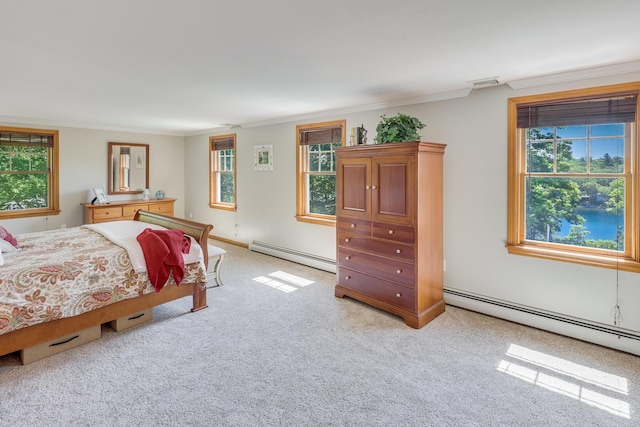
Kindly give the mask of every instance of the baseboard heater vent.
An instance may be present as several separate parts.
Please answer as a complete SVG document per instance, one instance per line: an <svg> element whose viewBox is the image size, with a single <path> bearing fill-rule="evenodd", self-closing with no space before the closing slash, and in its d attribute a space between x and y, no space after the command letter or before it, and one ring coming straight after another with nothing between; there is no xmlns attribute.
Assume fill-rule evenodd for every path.
<svg viewBox="0 0 640 427"><path fill-rule="evenodd" d="M589 321L507 302L470 293L444 288L445 299L448 304L468 309L497 317L502 318L542 329L607 346L617 348L637 354L638 350L638 343L631 345L633 347L614 345L622 337L640 342L640 334L632 330ZM588 331L596 331L601 334L596 334Z"/></svg>
<svg viewBox="0 0 640 427"><path fill-rule="evenodd" d="M287 248L282 247L259 241L252 241L249 245L249 249L252 251L262 253L308 266L335 273L336 271L336 265L335 260L318 256Z"/></svg>

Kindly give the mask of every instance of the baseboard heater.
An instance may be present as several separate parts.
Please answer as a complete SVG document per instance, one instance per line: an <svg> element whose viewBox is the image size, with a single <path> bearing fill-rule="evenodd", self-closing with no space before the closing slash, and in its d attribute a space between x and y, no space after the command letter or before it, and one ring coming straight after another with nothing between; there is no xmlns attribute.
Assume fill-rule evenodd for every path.
<svg viewBox="0 0 640 427"><path fill-rule="evenodd" d="M445 300L447 304L479 312L541 329L628 352L640 355L640 333L612 325L603 324L508 302L492 298L445 287L444 292Z"/></svg>
<svg viewBox="0 0 640 427"><path fill-rule="evenodd" d="M335 273L336 271L336 265L335 260L318 256L303 252L258 241L252 241L249 245L249 249L252 251L261 253L305 265L315 268Z"/></svg>

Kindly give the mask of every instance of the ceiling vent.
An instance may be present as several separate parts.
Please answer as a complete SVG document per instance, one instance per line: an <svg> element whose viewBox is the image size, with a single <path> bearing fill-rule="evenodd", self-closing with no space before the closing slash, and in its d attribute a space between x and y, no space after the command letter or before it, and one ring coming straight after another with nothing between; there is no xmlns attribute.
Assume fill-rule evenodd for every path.
<svg viewBox="0 0 640 427"><path fill-rule="evenodd" d="M501 84L498 79L498 75L494 77L490 77L477 80L467 81L469 82L466 82L471 84L473 89L479 89L489 87L496 86Z"/></svg>

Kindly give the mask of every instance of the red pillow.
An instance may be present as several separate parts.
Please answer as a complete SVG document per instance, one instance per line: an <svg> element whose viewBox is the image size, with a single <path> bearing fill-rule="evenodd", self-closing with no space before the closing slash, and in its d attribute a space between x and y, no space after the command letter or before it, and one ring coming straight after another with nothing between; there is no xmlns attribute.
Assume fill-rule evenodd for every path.
<svg viewBox="0 0 640 427"><path fill-rule="evenodd" d="M9 243L16 248L19 248L19 245L17 239L10 233L4 228L0 225L0 238L1 238Z"/></svg>

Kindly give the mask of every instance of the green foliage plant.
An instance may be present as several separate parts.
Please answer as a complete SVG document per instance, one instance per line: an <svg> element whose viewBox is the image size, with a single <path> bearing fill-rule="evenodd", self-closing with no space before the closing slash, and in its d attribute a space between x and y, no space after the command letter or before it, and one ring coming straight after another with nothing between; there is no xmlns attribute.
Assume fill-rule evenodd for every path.
<svg viewBox="0 0 640 427"><path fill-rule="evenodd" d="M406 114L399 113L395 116L391 117L387 117L383 114L379 123L376 128L377 134L375 141L378 144L398 142L417 141L421 138L417 131L425 127L425 124L421 122L418 118L406 115Z"/></svg>

